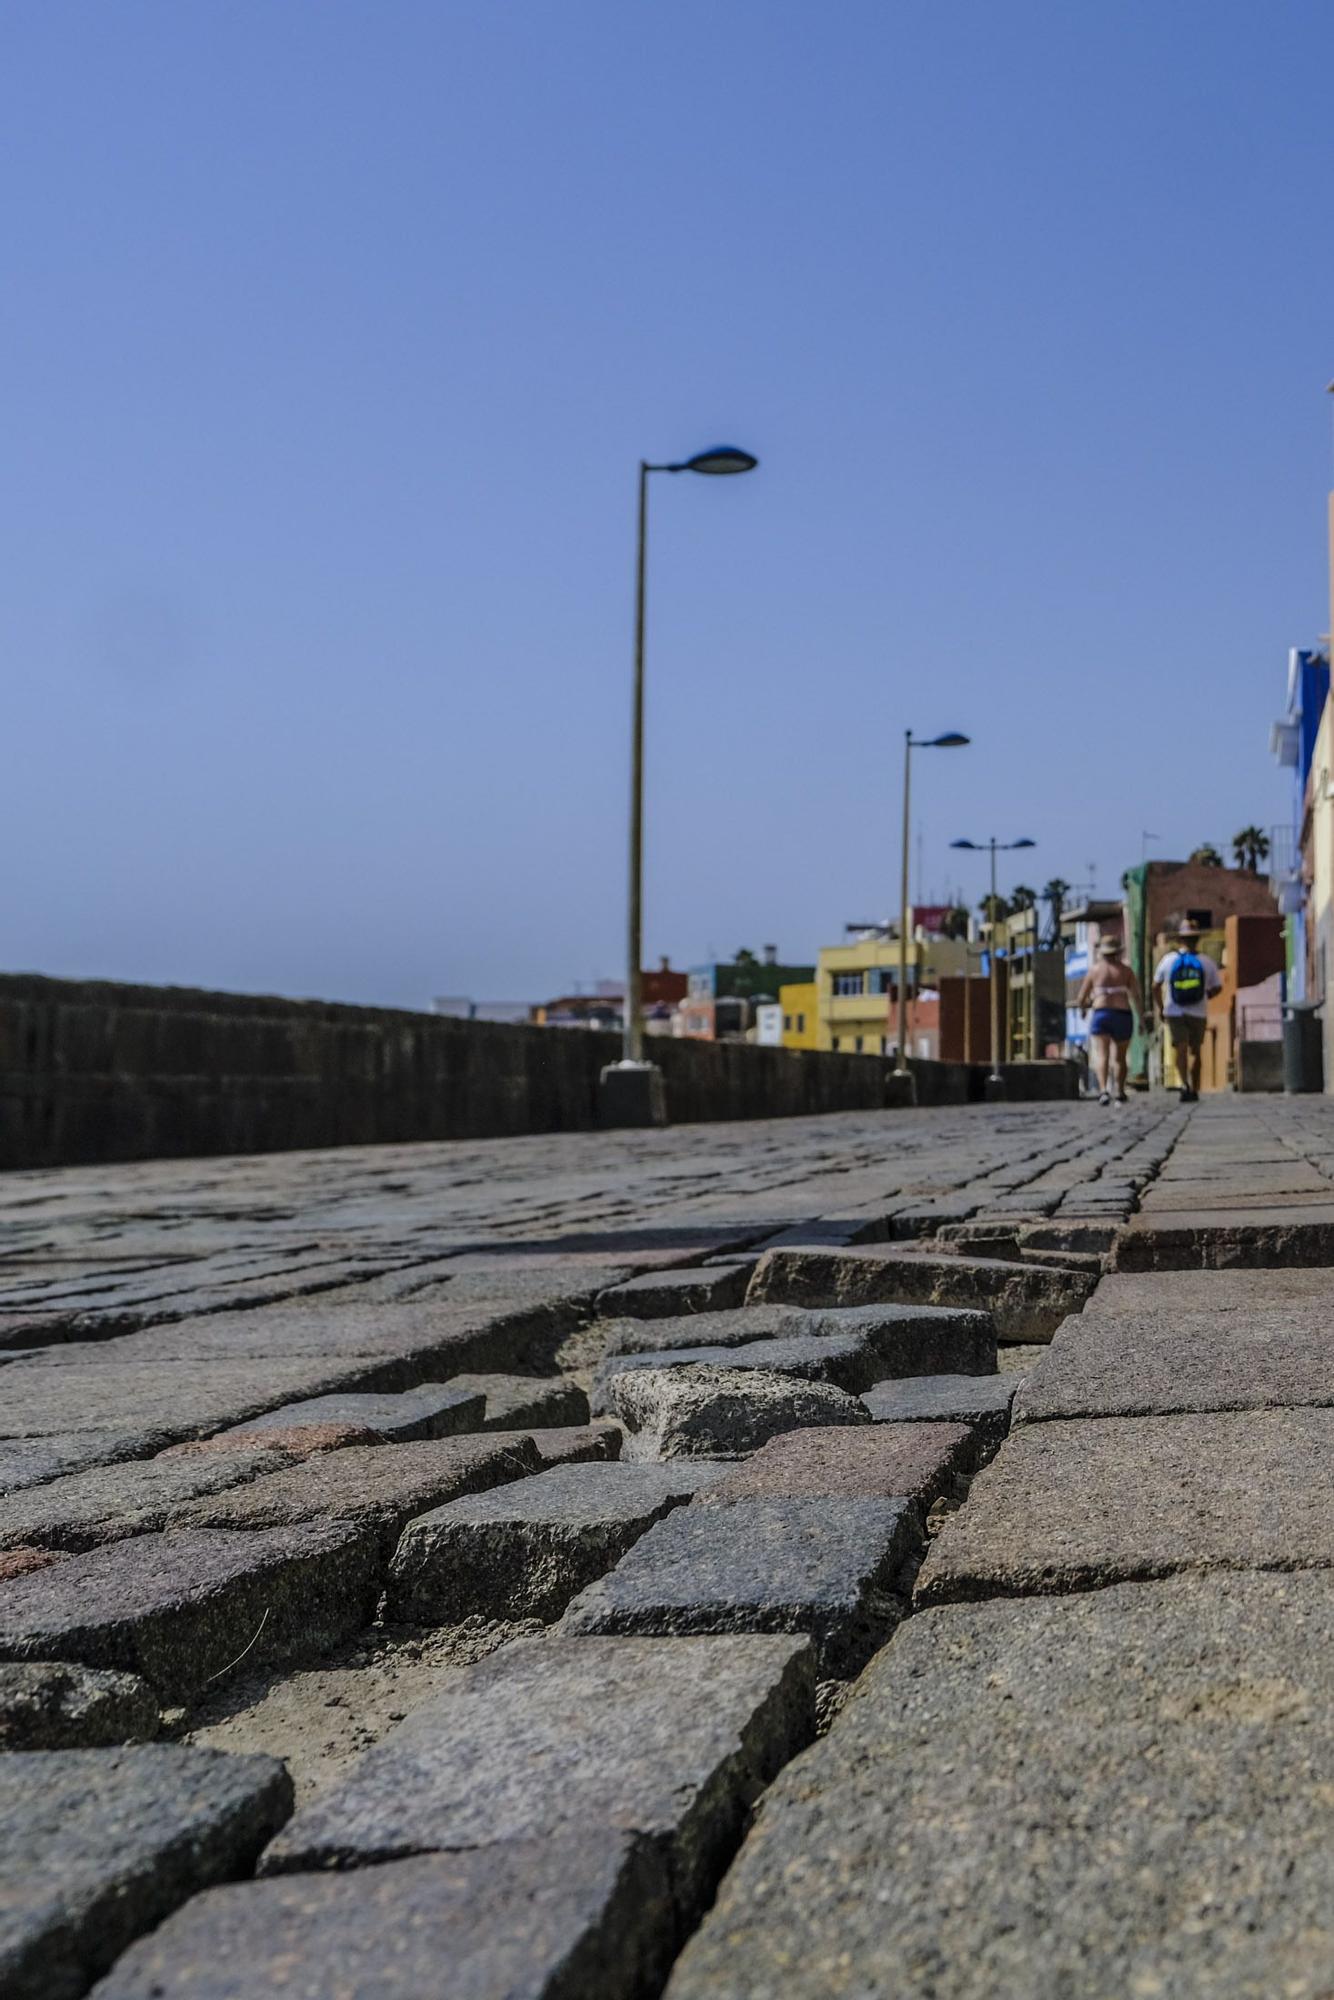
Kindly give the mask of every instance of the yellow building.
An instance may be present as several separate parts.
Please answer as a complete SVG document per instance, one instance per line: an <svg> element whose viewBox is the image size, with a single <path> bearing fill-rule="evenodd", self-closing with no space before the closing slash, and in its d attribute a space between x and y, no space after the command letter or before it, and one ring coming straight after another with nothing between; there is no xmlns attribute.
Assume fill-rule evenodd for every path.
<svg viewBox="0 0 1334 2000"><path fill-rule="evenodd" d="M818 1014L817 1047L826 1051L888 1055L894 1049L894 1024L890 1016L900 961L899 940L885 931L865 932L847 944L822 949L818 955L817 978ZM962 942L933 937L912 940L908 953L908 985L910 997L917 989L929 989L941 976L962 972L966 947Z"/></svg>
<svg viewBox="0 0 1334 2000"><path fill-rule="evenodd" d="M793 1049L815 1049L818 1045L818 986L816 981L779 985L779 1001L782 1011L782 1046Z"/></svg>

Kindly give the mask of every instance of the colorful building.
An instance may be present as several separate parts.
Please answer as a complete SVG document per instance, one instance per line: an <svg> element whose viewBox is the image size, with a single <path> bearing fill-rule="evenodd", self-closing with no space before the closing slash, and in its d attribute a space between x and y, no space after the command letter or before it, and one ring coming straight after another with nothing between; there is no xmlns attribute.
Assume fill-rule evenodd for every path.
<svg viewBox="0 0 1334 2000"><path fill-rule="evenodd" d="M816 975L818 1024L816 1046L822 1050L883 1056L895 1054L897 1044L897 986L901 951L897 935L886 926L858 931L846 944L821 949ZM967 948L963 942L927 934L917 927L908 946L907 1037L910 1054L933 1057L938 1051L938 987L941 977L963 972Z"/></svg>
<svg viewBox="0 0 1334 2000"><path fill-rule="evenodd" d="M782 1042L784 1047L792 1049L814 1049L818 1047L818 982L812 980L781 985L779 989L779 1001L782 1013Z"/></svg>
<svg viewBox="0 0 1334 2000"><path fill-rule="evenodd" d="M1128 869L1123 879L1125 890L1125 937L1129 961L1147 1001L1163 938L1172 936L1182 920L1189 920L1204 934L1216 934L1219 942L1228 916L1275 916L1276 906L1267 875L1191 861L1152 860ZM1157 1064L1157 1029L1140 1026L1131 1044L1130 1078L1142 1086L1147 1085Z"/></svg>
<svg viewBox="0 0 1334 2000"><path fill-rule="evenodd" d="M671 1031L678 1036L700 1039L744 1039L755 1025L757 1005L778 1002L782 984L811 981L815 970L811 965L790 965L779 963L776 946L766 944L759 959L747 952L728 962L716 962L690 968L686 992L675 1012Z"/></svg>

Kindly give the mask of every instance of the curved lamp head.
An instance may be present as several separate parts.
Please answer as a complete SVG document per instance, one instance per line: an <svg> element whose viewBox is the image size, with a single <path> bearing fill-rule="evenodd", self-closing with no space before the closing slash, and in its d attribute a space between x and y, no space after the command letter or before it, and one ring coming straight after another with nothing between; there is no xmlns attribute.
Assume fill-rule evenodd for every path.
<svg viewBox="0 0 1334 2000"><path fill-rule="evenodd" d="M755 456L737 447L723 444L711 447L698 453L680 464L669 468L674 471L685 470L713 476L738 474L751 471L757 467L758 461Z"/></svg>
<svg viewBox="0 0 1334 2000"><path fill-rule="evenodd" d="M928 740L920 747L935 747L942 748L967 746L970 742L970 738L960 732L946 732L933 739Z"/></svg>
<svg viewBox="0 0 1334 2000"><path fill-rule="evenodd" d="M950 843L951 849L976 850L977 844L969 839L957 839Z"/></svg>
<svg viewBox="0 0 1334 2000"><path fill-rule="evenodd" d="M1017 840L1011 844L1012 849L1016 850L1021 849L1028 849L1036 846L1036 842L1031 839L1025 837Z"/></svg>

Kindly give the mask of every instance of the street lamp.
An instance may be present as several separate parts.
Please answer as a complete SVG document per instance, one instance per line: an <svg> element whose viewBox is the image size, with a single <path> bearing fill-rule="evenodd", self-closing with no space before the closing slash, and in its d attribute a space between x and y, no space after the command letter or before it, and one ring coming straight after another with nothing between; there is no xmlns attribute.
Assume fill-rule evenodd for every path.
<svg viewBox="0 0 1334 2000"><path fill-rule="evenodd" d="M1007 843L1000 843L993 837L986 843L976 843L965 838L950 842L953 849L990 852L989 953L990 960L991 1044L992 1065L987 1084L987 1098L992 1101L1003 1099L1006 1090L999 1062L999 1001L998 966L995 935L996 875L996 853L1033 848L1037 843L1026 837Z"/></svg>
<svg viewBox="0 0 1334 2000"><path fill-rule="evenodd" d="M932 739L915 739L910 729L905 732L905 758L904 762L899 971L897 1005L897 1048L895 1075L908 1075L906 1056L906 1007L907 939L909 924L909 872L911 752L917 748L951 748L968 746L970 739L959 732L945 732Z"/></svg>
<svg viewBox="0 0 1334 2000"><path fill-rule="evenodd" d="M759 464L755 456L733 445L716 445L679 462L656 464L641 460L639 467L631 769L627 967L622 1060L602 1071L605 1121L620 1124L658 1124L665 1116L659 1071L643 1060L641 987L642 945L644 664L648 478L650 474L692 472L709 476L726 476L749 472Z"/></svg>

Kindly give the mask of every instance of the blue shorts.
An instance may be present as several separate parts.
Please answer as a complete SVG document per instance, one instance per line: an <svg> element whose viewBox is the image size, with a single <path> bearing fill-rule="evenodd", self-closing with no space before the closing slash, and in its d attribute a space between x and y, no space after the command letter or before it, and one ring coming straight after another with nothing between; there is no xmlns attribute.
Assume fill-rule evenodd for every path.
<svg viewBox="0 0 1334 2000"><path fill-rule="evenodd" d="M1089 1035L1107 1037L1118 1043L1130 1041L1134 1030L1134 1017L1131 1009L1097 1008L1092 1011L1089 1026Z"/></svg>

